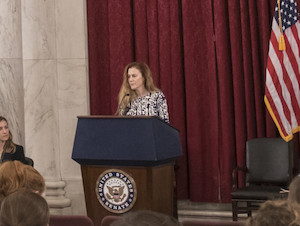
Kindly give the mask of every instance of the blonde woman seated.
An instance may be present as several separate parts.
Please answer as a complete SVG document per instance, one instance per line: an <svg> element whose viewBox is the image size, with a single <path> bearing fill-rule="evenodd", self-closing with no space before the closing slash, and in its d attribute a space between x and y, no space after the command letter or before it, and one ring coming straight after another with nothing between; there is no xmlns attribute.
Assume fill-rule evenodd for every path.
<svg viewBox="0 0 300 226"><path fill-rule="evenodd" d="M32 166L26 165L18 161L8 161L0 164L0 201L7 196L15 192L19 189L24 188L28 189L40 195L45 195L45 181L41 174L35 169Z"/></svg>
<svg viewBox="0 0 300 226"><path fill-rule="evenodd" d="M47 226L49 223L49 208L47 203L45 199L41 196L27 189L21 189L11 194L4 198L1 204L0 215L0 225L3 226Z"/></svg>

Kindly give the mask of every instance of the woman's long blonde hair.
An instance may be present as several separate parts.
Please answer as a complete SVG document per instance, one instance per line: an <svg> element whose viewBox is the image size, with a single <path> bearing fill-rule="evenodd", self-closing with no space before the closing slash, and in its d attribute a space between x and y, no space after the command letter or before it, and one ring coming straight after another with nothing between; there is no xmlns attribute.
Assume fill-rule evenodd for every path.
<svg viewBox="0 0 300 226"><path fill-rule="evenodd" d="M15 153L16 149L16 146L12 139L13 139L13 137L11 132L9 129L9 139L5 142L3 150L4 153ZM8 123L7 119L2 116L0 116L0 122L3 121L5 121L8 125Z"/></svg>
<svg viewBox="0 0 300 226"><path fill-rule="evenodd" d="M118 108L116 114L118 115L122 115L124 110L129 104L132 100L133 100L138 97L137 96L136 92L132 90L131 89L128 82L128 70L131 68L135 68L140 71L144 79L144 85L147 91L150 92L159 91L159 90L154 84L151 71L147 64L142 62L131 62L124 68L123 79L122 85L119 92L118 97Z"/></svg>

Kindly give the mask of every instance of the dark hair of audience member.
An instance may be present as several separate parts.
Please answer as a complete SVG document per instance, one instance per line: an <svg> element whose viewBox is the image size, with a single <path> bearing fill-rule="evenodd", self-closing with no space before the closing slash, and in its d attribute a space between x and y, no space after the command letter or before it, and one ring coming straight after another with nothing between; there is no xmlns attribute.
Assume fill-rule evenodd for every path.
<svg viewBox="0 0 300 226"><path fill-rule="evenodd" d="M35 193L30 190L26 189L21 189L4 198L1 204L0 215L0 225L3 226L47 226L49 222L49 217L50 217L48 204L44 198L40 195Z"/></svg>
<svg viewBox="0 0 300 226"><path fill-rule="evenodd" d="M300 204L300 175L299 175L295 177L294 177L292 181L289 186L288 201L291 203L295 203Z"/></svg>
<svg viewBox="0 0 300 226"><path fill-rule="evenodd" d="M286 200L268 200L262 204L256 214L252 217L247 219L246 224L248 226L298 226L300 225L298 216L300 212L298 211L300 210L298 205L290 205L288 201Z"/></svg>
<svg viewBox="0 0 300 226"><path fill-rule="evenodd" d="M162 213L148 210L136 210L138 211L133 211L125 214L123 215L112 223L111 226L177 226L181 224L173 217Z"/></svg>
<svg viewBox="0 0 300 226"><path fill-rule="evenodd" d="M8 161L0 164L0 202L5 197L21 188L26 188L41 195L45 192L45 183L44 179L40 173L35 169L32 166L26 165L18 161Z"/></svg>

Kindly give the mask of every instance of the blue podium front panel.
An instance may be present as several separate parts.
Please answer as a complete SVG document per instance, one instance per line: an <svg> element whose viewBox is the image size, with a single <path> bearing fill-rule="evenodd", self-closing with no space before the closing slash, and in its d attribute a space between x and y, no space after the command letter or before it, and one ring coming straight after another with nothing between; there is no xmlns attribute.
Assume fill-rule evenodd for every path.
<svg viewBox="0 0 300 226"><path fill-rule="evenodd" d="M79 117L75 137L72 158L80 164L85 165L155 165L171 161L182 154L181 144L178 131L168 124L156 117L134 117L93 116L89 117Z"/></svg>

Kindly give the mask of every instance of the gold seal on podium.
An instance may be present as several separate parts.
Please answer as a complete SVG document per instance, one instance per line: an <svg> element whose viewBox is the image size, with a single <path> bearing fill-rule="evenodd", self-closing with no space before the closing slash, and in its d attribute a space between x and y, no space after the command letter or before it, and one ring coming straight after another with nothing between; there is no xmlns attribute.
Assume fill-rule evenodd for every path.
<svg viewBox="0 0 300 226"><path fill-rule="evenodd" d="M121 170L117 169L110 169L103 172L98 178L96 184L96 194L99 201L102 206L109 211L113 213L124 213L130 210L134 205L136 201L137 195L137 191L135 182L133 178L127 173Z"/></svg>

